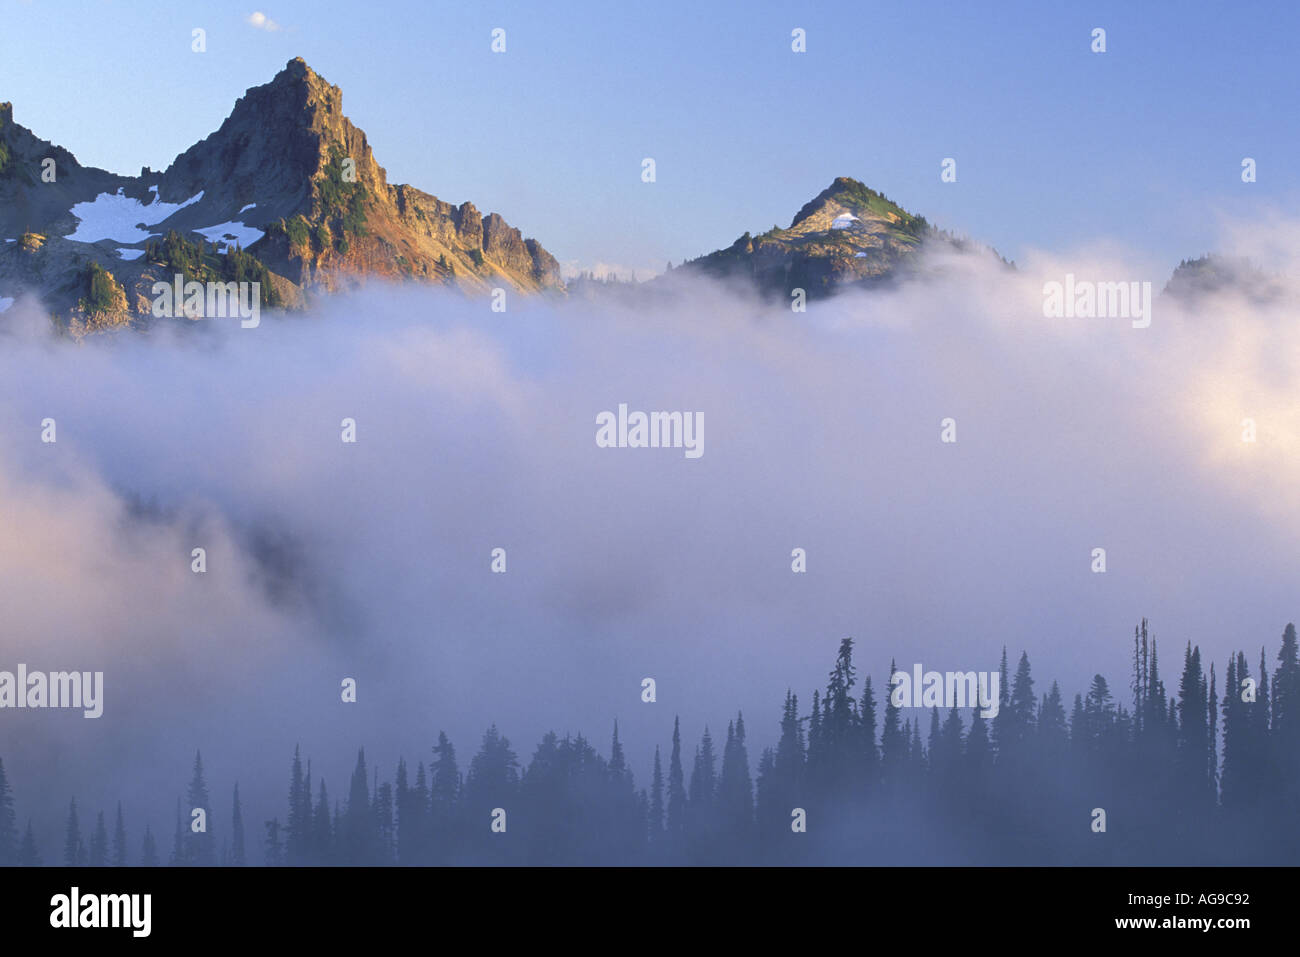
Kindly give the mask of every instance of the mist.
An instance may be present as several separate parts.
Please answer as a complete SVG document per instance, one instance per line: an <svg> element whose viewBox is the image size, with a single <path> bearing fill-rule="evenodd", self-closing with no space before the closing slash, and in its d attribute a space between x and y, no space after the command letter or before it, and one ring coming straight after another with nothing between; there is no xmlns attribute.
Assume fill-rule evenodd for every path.
<svg viewBox="0 0 1300 957"><path fill-rule="evenodd" d="M855 638L858 664L883 689L890 661L940 670L995 670L1002 650L1028 651L1040 689L1059 679L1068 700L1100 671L1124 700L1135 624L1145 615L1171 667L1189 640L1221 669L1230 649L1270 647L1295 616L1300 522L1300 327L1295 323L1297 223L1225 226L1226 249L1271 269L1281 293L1265 301L1231 289L1189 301L1158 294L1168 273L1131 250L1100 248L1025 257L1014 272L978 255L936 257L930 280L811 302L804 313L680 274L640 303L509 299L506 312L437 288L377 285L247 329L228 319L71 340L51 335L40 304L20 297L0 322L0 669L104 671L104 715L24 710L0 714L0 744L21 824L30 816L42 849L57 847L69 798L76 795L83 822L123 801L134 858L146 820L163 848L196 751L202 751L218 835L228 835L231 787L239 780L250 844L282 809L294 744L341 799L358 747L387 779L401 754L414 767L445 729L467 763L487 725L497 723L525 765L544 730L583 732L605 752L615 720L641 787L656 743L666 747L677 714L687 743L745 712L751 764L775 738L783 694L824 686L840 638ZM1157 292L1148 329L1121 318L1044 318L1043 285L1069 274L1098 281L1150 280ZM701 415L705 453L692 459L676 448L598 448L596 417L620 406ZM792 573L792 549L806 550L807 573ZM342 679L356 679L357 702L341 701ZM492 572L492 549L506 549L506 573ZM656 702L640 700L644 677L656 680ZM44 419L56 420L57 442L41 442ZM190 571L196 547L206 549L206 572ZM1106 549L1106 573L1092 571L1094 548ZM941 442L943 420L954 419L957 442ZM355 420L356 443L342 442L343 419ZM1257 441L1242 441L1245 418L1255 420Z"/></svg>

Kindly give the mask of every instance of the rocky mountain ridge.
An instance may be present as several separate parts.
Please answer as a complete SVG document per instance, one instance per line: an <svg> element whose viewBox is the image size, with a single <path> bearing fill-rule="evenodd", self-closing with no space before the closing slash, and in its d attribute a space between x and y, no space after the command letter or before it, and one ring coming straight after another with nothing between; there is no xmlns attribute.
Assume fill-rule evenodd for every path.
<svg viewBox="0 0 1300 957"><path fill-rule="evenodd" d="M342 92L295 58L269 83L248 90L216 132L179 155L164 172L144 169L132 178L81 165L72 154L13 122L12 104L0 104L0 294L9 298L26 291L37 292L62 321L89 329L149 322L152 284L181 272L188 279L261 278L264 304L295 307L314 294L349 288L376 276L453 285L472 294L500 287L528 293L563 290L559 264L536 240L528 239L496 213L483 214L469 201L456 206L408 185L390 185L363 132L342 113Z"/></svg>

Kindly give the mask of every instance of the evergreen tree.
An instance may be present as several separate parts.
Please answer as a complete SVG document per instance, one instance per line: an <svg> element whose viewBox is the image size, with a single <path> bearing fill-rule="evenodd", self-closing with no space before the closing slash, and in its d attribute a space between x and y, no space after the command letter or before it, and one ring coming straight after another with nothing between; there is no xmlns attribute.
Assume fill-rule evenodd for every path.
<svg viewBox="0 0 1300 957"><path fill-rule="evenodd" d="M1215 667L1212 661L1210 669L1210 682L1207 696L1205 700L1205 709L1207 713L1209 722L1209 730L1207 746L1207 762L1209 770L1210 785L1213 798L1217 802L1219 772L1218 763L1218 724L1217 693Z"/></svg>
<svg viewBox="0 0 1300 957"><path fill-rule="evenodd" d="M641 817L632 774L627 765L623 748L619 739L617 722L615 720L612 737L610 758L606 771L606 791L609 803L608 838L606 846L615 859L630 860L643 846L643 827L639 822Z"/></svg>
<svg viewBox="0 0 1300 957"><path fill-rule="evenodd" d="M373 863L376 856L377 835L370 805L369 788L363 748L359 749L344 813L342 841L343 863L355 865Z"/></svg>
<svg viewBox="0 0 1300 957"><path fill-rule="evenodd" d="M954 705L949 711L935 739L931 744L930 771L938 786L937 795L942 801L952 794L952 788L960 782L962 775L963 725L958 708Z"/></svg>
<svg viewBox="0 0 1300 957"><path fill-rule="evenodd" d="M856 682L852 658L853 639L847 637L841 640L834 668L829 674L824 703L825 713L821 728L825 765L825 785L836 793L861 782L862 752L858 741L859 721L852 690Z"/></svg>
<svg viewBox="0 0 1300 957"><path fill-rule="evenodd" d="M63 861L65 866L78 866L84 862L85 852L80 830L75 800L75 796L70 803L69 813L66 822Z"/></svg>
<svg viewBox="0 0 1300 957"><path fill-rule="evenodd" d="M322 864L334 863L334 833L332 826L326 783L323 777L319 781L319 794L313 817L313 839L315 858Z"/></svg>
<svg viewBox="0 0 1300 957"><path fill-rule="evenodd" d="M390 864L395 860L396 844L396 834L394 824L394 800L391 783L385 782L378 785L376 769L376 784L372 792L375 796L372 812L375 820L375 833L376 837L375 862L379 864Z"/></svg>
<svg viewBox="0 0 1300 957"><path fill-rule="evenodd" d="M229 858L229 863L233 866L244 866L246 862L245 839L241 805L238 782L234 786L232 804L232 837Z"/></svg>
<svg viewBox="0 0 1300 957"><path fill-rule="evenodd" d="M727 836L734 850L746 850L750 847L754 808L753 782L750 773L748 756L745 741L746 732L742 713L738 713L734 726L729 724L727 741L724 750L718 789L719 808L726 824Z"/></svg>
<svg viewBox="0 0 1300 957"><path fill-rule="evenodd" d="M465 783L465 811L468 816L469 830L483 852L498 856L509 849L498 840L494 841L489 826L493 809L510 807L519 787L519 775L518 760L507 739L492 724L484 735L480 749L471 761Z"/></svg>
<svg viewBox="0 0 1300 957"><path fill-rule="evenodd" d="M1112 697L1105 679L1101 674L1095 674L1087 695L1084 699L1083 710L1085 738L1088 749L1094 754L1099 755L1105 752L1112 739L1115 719L1115 710Z"/></svg>
<svg viewBox="0 0 1300 957"><path fill-rule="evenodd" d="M781 724L781 733L773 759L772 776L773 800L781 805L796 806L800 799L805 759L805 747L802 724L798 714L798 698L788 688L783 710Z"/></svg>
<svg viewBox="0 0 1300 957"><path fill-rule="evenodd" d="M1225 809L1237 807L1244 790L1245 781L1241 777L1248 764L1247 758L1249 729L1245 721L1247 704L1241 700L1240 685L1247 678L1244 654L1240 652L1229 656L1221 709L1223 733L1223 753L1221 775L1221 800Z"/></svg>
<svg viewBox="0 0 1300 957"><path fill-rule="evenodd" d="M103 811L98 811L95 827L92 833L89 849L88 864L92 867L103 867L108 865L108 836Z"/></svg>
<svg viewBox="0 0 1300 957"><path fill-rule="evenodd" d="M692 776L690 781L689 800L691 805L702 808L710 807L713 803L716 790L716 760L710 731L706 725L700 744L697 748Z"/></svg>
<svg viewBox="0 0 1300 957"><path fill-rule="evenodd" d="M440 732L438 744L434 749L435 759L431 766L430 804L431 821L421 832L430 835L438 853L445 859L456 851L460 822L461 778L456 761L455 750L445 733ZM417 773L417 805L423 796L423 765ZM427 838L420 843L429 843Z"/></svg>
<svg viewBox="0 0 1300 957"><path fill-rule="evenodd" d="M666 817L668 838L670 842L679 842L684 839L686 818L686 794L684 786L684 774L681 756L681 745L679 723L679 718L675 716L670 761L668 784L668 795Z"/></svg>
<svg viewBox="0 0 1300 957"><path fill-rule="evenodd" d="M417 815L413 807L406 766L404 759L400 757L395 777L395 805L397 836L397 861L402 864L414 864L418 858L415 851L416 843Z"/></svg>
<svg viewBox="0 0 1300 957"><path fill-rule="evenodd" d="M1061 692L1058 683L1053 681L1050 691L1045 695L1039 712L1038 731L1041 753L1047 755L1060 755L1068 740L1068 730Z"/></svg>
<svg viewBox="0 0 1300 957"><path fill-rule="evenodd" d="M657 842L661 839L664 822L664 782L659 748L656 744L654 755L651 788L648 815L648 837L651 842Z"/></svg>
<svg viewBox="0 0 1300 957"><path fill-rule="evenodd" d="M1300 741L1300 652L1295 625L1291 622L1286 626L1277 658L1278 664L1272 683L1272 731L1283 754L1293 754Z"/></svg>
<svg viewBox="0 0 1300 957"><path fill-rule="evenodd" d="M3 760L0 760L0 867L13 865L17 862L19 846L13 798L4 767Z"/></svg>
<svg viewBox="0 0 1300 957"><path fill-rule="evenodd" d="M972 710L971 726L966 739L966 754L965 752L967 792L972 793L978 798L987 790L992 762L992 752L985 720L980 713L980 709L977 707Z"/></svg>
<svg viewBox="0 0 1300 957"><path fill-rule="evenodd" d="M1206 710L1207 693L1198 647L1193 649L1189 641L1185 655L1184 671L1179 685L1178 704L1178 747L1177 758L1182 786L1198 801L1204 801L1208 795L1210 779L1207 758L1209 750L1208 725Z"/></svg>
<svg viewBox="0 0 1300 957"><path fill-rule="evenodd" d="M771 747L764 748L760 756L756 778L755 817L760 843L769 844L778 830L781 814L775 799L774 784L775 753Z"/></svg>
<svg viewBox="0 0 1300 957"><path fill-rule="evenodd" d="M127 839L121 802L117 804L111 856L111 864L115 867L127 867Z"/></svg>
<svg viewBox="0 0 1300 957"><path fill-rule="evenodd" d="M142 845L141 867L155 867L159 865L159 861L155 839L153 837L150 827L146 824Z"/></svg>
<svg viewBox="0 0 1300 957"><path fill-rule="evenodd" d="M293 865L306 864L307 856L306 851L309 843L310 825L303 817L303 796L309 786L304 776L304 771L299 745L295 743L288 797L288 809L284 847L286 863Z"/></svg>
<svg viewBox="0 0 1300 957"><path fill-rule="evenodd" d="M999 667L999 709L991 719L990 740L995 756L1006 750L1008 733L1005 727L1013 720L1009 706L1010 688L1011 688L1006 645L1002 649Z"/></svg>
<svg viewBox="0 0 1300 957"><path fill-rule="evenodd" d="M892 788L906 765L908 742L902 732L900 709L894 702L894 684L893 677L897 671L895 661L891 659L889 686L891 690L886 696L885 701L881 740L881 773L886 785Z"/></svg>
<svg viewBox="0 0 1300 957"><path fill-rule="evenodd" d="M1256 705L1254 709L1256 737L1259 745L1261 756L1266 755L1269 749L1268 745L1271 740L1272 728L1270 722L1271 710L1269 674L1267 668L1264 648L1261 645L1259 670L1260 674L1257 688Z"/></svg>
<svg viewBox="0 0 1300 957"><path fill-rule="evenodd" d="M863 693L859 707L860 732L859 737L864 757L862 768L864 782L869 788L877 781L880 771L880 758L876 738L877 723L876 712L876 704L873 692L871 675L867 675L864 681Z"/></svg>
<svg viewBox="0 0 1300 957"><path fill-rule="evenodd" d="M40 866L42 861L37 848L31 822L29 818L19 850L16 864L20 866Z"/></svg>
<svg viewBox="0 0 1300 957"><path fill-rule="evenodd" d="M911 741L909 757L909 768L911 776L911 782L914 788L924 776L926 768L926 757L920 734L920 717L911 726Z"/></svg>
<svg viewBox="0 0 1300 957"><path fill-rule="evenodd" d="M716 756L710 731L706 725L700 745L696 749L692 774L688 785L687 824L687 843L692 862L700 863L714 859L719 836L717 832L718 810L716 806L717 786Z"/></svg>
<svg viewBox="0 0 1300 957"><path fill-rule="evenodd" d="M814 689L811 709L808 719L808 728L804 774L809 792L821 793L824 784L826 771L826 760L822 728L823 722L820 692Z"/></svg>
<svg viewBox="0 0 1300 957"><path fill-rule="evenodd" d="M611 754L607 768L608 781L611 786L611 794L621 800L625 800L634 790L633 775L627 765L625 753L619 738L617 719L613 726L611 745Z"/></svg>
<svg viewBox="0 0 1300 957"><path fill-rule="evenodd" d="M1026 750L1034 730L1036 718L1035 711L1036 699L1034 693L1029 659L1026 652L1022 652L1013 681L1009 698L1011 746L1022 752Z"/></svg>
<svg viewBox="0 0 1300 957"><path fill-rule="evenodd" d="M1270 733L1271 743L1264 749L1273 759L1272 785L1276 795L1276 816L1283 820L1295 821L1300 814L1300 652L1295 625L1287 623L1277 657L1278 665L1274 673L1272 685L1273 718ZM1294 827L1284 830L1286 837L1285 846L1293 856L1300 847L1300 837L1296 837Z"/></svg>
<svg viewBox="0 0 1300 957"><path fill-rule="evenodd" d="M186 845L185 854L187 863L199 866L213 866L216 862L216 858L213 825L214 818L208 790L204 777L201 755L196 752L192 778L187 791L187 800L191 815L191 826L186 829ZM194 809L203 809L204 813L202 820L205 830L197 832L193 831L194 821L193 813Z"/></svg>
<svg viewBox="0 0 1300 957"><path fill-rule="evenodd" d="M1168 739L1166 712L1166 693L1164 685L1159 676L1157 640L1151 636L1150 643L1149 671L1146 683L1146 713L1142 720L1143 729L1158 743Z"/></svg>
<svg viewBox="0 0 1300 957"><path fill-rule="evenodd" d="M176 803L175 824L172 849L169 861L169 866L186 866L192 863L187 856L189 846L186 841L182 821L182 811L181 800L178 796Z"/></svg>

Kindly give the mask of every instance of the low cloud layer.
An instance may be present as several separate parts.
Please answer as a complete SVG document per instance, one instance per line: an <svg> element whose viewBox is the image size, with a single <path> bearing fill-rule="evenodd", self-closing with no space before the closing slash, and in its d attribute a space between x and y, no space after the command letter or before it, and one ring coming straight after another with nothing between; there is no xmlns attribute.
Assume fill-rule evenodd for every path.
<svg viewBox="0 0 1300 957"><path fill-rule="evenodd" d="M752 755L775 739L782 695L823 686L840 637L856 637L859 667L883 683L890 658L939 670L994 669L1002 646L1028 650L1041 691L1056 677L1071 698L1099 670L1122 696L1134 623L1148 615L1171 673L1189 639L1221 665L1230 648L1272 646L1298 609L1296 539L1300 529L1300 343L1294 261L1273 261L1284 294L1265 304L1230 290L1188 305L1158 294L1164 278L1121 251L1026 259L1013 274L972 256L937 262L942 278L892 291L844 295L795 314L708 283L682 283L648 307L511 300L506 314L437 290L378 286L249 331L230 320L71 342L49 338L37 304L20 299L0 320L0 668L103 670L105 714L0 711L0 755L45 847L53 847L72 793L87 814L122 797L130 819L165 833L196 749L202 749L224 834L231 786L240 779L251 846L281 804L296 741L339 797L359 745L388 778L400 752L414 765L445 728L468 761L486 724L496 721L525 762L544 729L584 731L605 748L615 718L642 785L655 742L666 745L677 713L688 744L744 709ZM1157 294L1149 329L1122 319L1044 319L1042 286L1069 273L1098 281L1153 280ZM706 454L694 460L673 449L597 448L596 415L619 406L702 414ZM1239 232L1250 253L1297 248L1293 223ZM340 702L342 678L358 680L358 703ZM657 679L658 703L640 702L644 676ZM192 548L207 549L207 573L190 572ZM794 547L807 549L808 573L790 572ZM507 549L507 573L490 572L494 547ZM1107 573L1090 571L1093 548L1107 549ZM356 420L356 444L340 441L342 419ZM943 419L955 419L957 443L939 441ZM57 443L40 442L44 418L57 422ZM1242 419L1256 421L1257 442L1242 442Z"/></svg>

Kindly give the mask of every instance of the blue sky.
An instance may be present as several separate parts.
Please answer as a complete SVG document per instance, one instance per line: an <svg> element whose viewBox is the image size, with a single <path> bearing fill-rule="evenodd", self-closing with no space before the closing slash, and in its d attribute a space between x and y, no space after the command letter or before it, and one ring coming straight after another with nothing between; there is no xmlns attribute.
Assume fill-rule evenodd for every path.
<svg viewBox="0 0 1300 957"><path fill-rule="evenodd" d="M1214 248L1223 216L1248 219L1297 207L1297 7L1289 3L1160 3L770 3L536 4L395 2L376 5L278 0L264 6L212 3L0 1L0 99L15 102L15 120L74 152L82 162L125 173L166 166L179 152L216 129L245 89L265 82L298 54L344 93L344 111L365 131L392 183L408 182L449 201L499 212L566 262L660 269L789 219L838 174L858 178L931 222L988 242L1013 259L1034 248L1065 252L1102 240L1142 249L1161 268ZM1258 183L1242 184L1239 164L1248 155L1258 162ZM1107 53L1089 51L1092 28L1107 29ZM944 157L957 159L957 183L939 182ZM207 30L207 53L190 52L192 28ZM640 182L641 159L657 162L657 183ZM504 55L489 50L493 27L507 30ZM795 26L807 31L807 53L789 49ZM279 28L260 30L246 20L257 9Z"/></svg>

